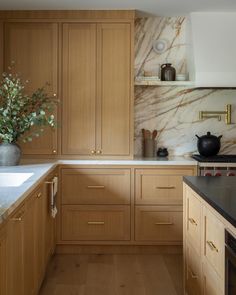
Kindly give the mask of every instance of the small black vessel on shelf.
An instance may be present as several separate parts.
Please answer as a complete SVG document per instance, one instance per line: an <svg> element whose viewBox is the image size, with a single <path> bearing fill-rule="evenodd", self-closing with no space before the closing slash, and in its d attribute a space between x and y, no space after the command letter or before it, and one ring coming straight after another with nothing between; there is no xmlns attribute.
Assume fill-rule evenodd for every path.
<svg viewBox="0 0 236 295"><path fill-rule="evenodd" d="M167 157L169 154L167 148L159 148L157 152L157 157Z"/></svg>

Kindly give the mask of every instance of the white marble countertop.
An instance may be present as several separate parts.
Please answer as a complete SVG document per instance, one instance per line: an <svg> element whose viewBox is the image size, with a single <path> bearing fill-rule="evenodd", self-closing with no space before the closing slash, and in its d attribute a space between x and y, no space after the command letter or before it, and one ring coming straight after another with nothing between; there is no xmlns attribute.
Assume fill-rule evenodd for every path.
<svg viewBox="0 0 236 295"><path fill-rule="evenodd" d="M0 223L10 215L16 207L18 207L23 201L50 172L58 165L100 165L117 165L124 166L122 165L137 166L162 166L185 165L190 166L197 165L197 162L191 158L183 157L169 157L168 159L158 158L136 158L129 160L68 160L64 159L56 160L40 160L28 159L23 160L19 166L7 167L0 167L0 173L32 173L34 174L21 185L16 187L11 186L5 187L0 186Z"/></svg>
<svg viewBox="0 0 236 295"><path fill-rule="evenodd" d="M10 167L0 167L0 173L33 173L33 175L28 178L25 182L19 186L13 187L15 186L0 187L0 223L10 215L16 207L18 207L29 194L31 193L47 174L51 172L57 165L56 163L43 163L45 164L22 165Z"/></svg>
<svg viewBox="0 0 236 295"><path fill-rule="evenodd" d="M51 162L55 161L55 163L63 165L118 165L139 166L137 165L144 166L167 166L182 165L197 166L197 161L188 156L189 157L179 156L174 156L176 157L160 158L136 158L128 160L103 160L105 159L100 160L96 159L94 160L90 159L86 160L73 160L67 159L51 160L51 161ZM21 162L24 163L38 163L39 161L43 163L50 161L50 160L43 160L26 159Z"/></svg>

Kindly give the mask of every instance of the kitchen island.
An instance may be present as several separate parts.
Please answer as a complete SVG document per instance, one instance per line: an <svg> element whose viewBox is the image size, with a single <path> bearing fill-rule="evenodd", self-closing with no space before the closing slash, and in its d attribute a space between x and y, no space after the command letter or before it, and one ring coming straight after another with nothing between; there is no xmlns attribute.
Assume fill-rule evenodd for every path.
<svg viewBox="0 0 236 295"><path fill-rule="evenodd" d="M212 294L216 295L233 294L236 293L227 293L227 288L231 285L229 273L229 266L227 253L225 245L225 237L229 233L234 238L236 235L236 185L234 177L196 177L188 176L184 178L184 211L183 215L184 233L184 284L185 294ZM235 276L235 265L234 268L233 276ZM235 285L235 278L232 283Z"/></svg>

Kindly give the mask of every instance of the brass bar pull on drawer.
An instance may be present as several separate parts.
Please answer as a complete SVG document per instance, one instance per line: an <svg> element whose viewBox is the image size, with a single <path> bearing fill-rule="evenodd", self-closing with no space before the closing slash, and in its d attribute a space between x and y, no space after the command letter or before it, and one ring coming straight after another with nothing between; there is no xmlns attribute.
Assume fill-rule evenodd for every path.
<svg viewBox="0 0 236 295"><path fill-rule="evenodd" d="M172 225L175 223L171 222L156 222L155 225Z"/></svg>
<svg viewBox="0 0 236 295"><path fill-rule="evenodd" d="M106 223L102 221L90 221L89 220L88 225L103 225Z"/></svg>
<svg viewBox="0 0 236 295"><path fill-rule="evenodd" d="M189 222L192 224L197 226L197 222L192 218L188 218Z"/></svg>
<svg viewBox="0 0 236 295"><path fill-rule="evenodd" d="M106 187L102 185L88 185L87 188L90 189L103 189Z"/></svg>
<svg viewBox="0 0 236 295"><path fill-rule="evenodd" d="M177 187L173 186L157 186L156 189L166 189L166 190L170 189L174 189Z"/></svg>
<svg viewBox="0 0 236 295"><path fill-rule="evenodd" d="M207 241L207 245L209 246L212 251L220 252L219 251L218 249L212 241Z"/></svg>

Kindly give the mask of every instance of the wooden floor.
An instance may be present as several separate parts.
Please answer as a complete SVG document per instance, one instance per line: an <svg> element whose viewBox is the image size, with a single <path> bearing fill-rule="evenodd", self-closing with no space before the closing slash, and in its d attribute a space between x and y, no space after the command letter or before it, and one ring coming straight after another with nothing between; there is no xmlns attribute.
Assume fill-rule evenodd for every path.
<svg viewBox="0 0 236 295"><path fill-rule="evenodd" d="M176 254L149 255L144 254L142 255L56 255L52 260L49 266L46 278L41 289L40 295L183 295L182 279L183 275L182 270L182 255Z"/></svg>

